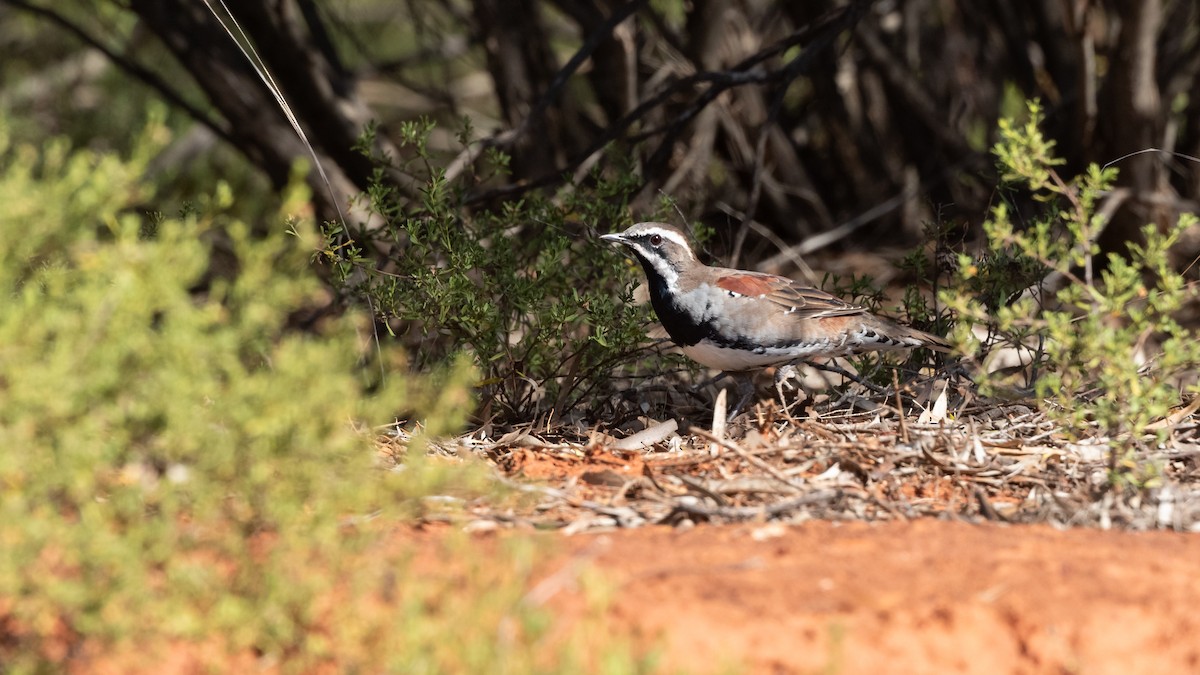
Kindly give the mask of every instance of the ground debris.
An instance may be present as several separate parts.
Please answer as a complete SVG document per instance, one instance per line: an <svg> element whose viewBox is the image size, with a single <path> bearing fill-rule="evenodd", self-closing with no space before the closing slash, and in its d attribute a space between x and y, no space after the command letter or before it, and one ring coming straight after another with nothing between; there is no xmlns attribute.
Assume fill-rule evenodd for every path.
<svg viewBox="0 0 1200 675"><path fill-rule="evenodd" d="M705 415L701 427L683 420L643 418L617 432L579 426L512 429L494 439L477 432L430 447L429 452L451 458L470 453L493 463L500 481L535 498L514 515L511 503L491 514L487 504L473 506L468 520L478 530L480 521L582 532L656 524L687 526L702 522L890 521L929 517L972 522L1033 523L1137 530L1164 529L1200 532L1200 444L1192 408L1172 416L1166 443L1151 436L1114 441L1098 433L1088 437L1067 434L1031 402L1001 403L973 399L969 405L947 410L944 393L929 406L908 405L904 415L884 397L867 406L858 394L826 400L800 417L767 402L721 426ZM1109 447L1141 447L1139 462L1112 462ZM384 453L400 462L403 452Z"/></svg>

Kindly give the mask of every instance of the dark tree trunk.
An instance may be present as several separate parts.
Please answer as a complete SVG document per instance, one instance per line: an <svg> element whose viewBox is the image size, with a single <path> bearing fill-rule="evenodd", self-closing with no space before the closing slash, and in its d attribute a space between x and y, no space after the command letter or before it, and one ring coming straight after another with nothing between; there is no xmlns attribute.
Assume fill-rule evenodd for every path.
<svg viewBox="0 0 1200 675"><path fill-rule="evenodd" d="M1106 157L1094 158L1100 161L1120 158L1145 149L1163 147L1162 103L1156 73L1157 42L1162 14L1161 0L1115 0L1121 26L1108 85L1102 92L1105 108L1109 111L1103 124ZM1115 215L1098 240L1102 256L1110 253L1127 254L1129 244L1143 242L1142 229L1148 223L1165 224L1162 203L1154 198L1163 194L1166 187L1163 158L1151 152L1128 157L1120 161L1119 184L1131 189L1131 197Z"/></svg>
<svg viewBox="0 0 1200 675"><path fill-rule="evenodd" d="M563 119L556 114L541 114L539 119L530 119L539 98L548 91L557 68L541 18L541 4L536 0L473 0L476 28L481 36L489 70L503 118L509 129L529 124L529 131L521 135L512 149L514 178L519 180L535 177L553 171L563 158L559 154Z"/></svg>
<svg viewBox="0 0 1200 675"><path fill-rule="evenodd" d="M373 162L351 149L370 118L365 106L354 97L353 79L329 58L332 50L327 38L317 40L324 48L313 48L314 36L324 36L323 26L306 23L318 20L313 12L301 14L293 1L230 3L239 24L247 33L296 116L332 186L328 188L313 166L307 180L321 209L321 218L332 220L340 214L349 214L351 200L368 185ZM203 3L174 0L131 0L130 7L185 67L225 121L218 131L263 171L277 188L286 184L295 160L310 157L307 149L290 124L274 96L254 72L248 61Z"/></svg>

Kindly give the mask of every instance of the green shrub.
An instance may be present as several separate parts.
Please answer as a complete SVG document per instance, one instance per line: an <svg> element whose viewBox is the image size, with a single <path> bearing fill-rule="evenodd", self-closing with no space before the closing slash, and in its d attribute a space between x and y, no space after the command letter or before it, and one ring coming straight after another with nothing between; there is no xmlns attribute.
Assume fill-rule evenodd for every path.
<svg viewBox="0 0 1200 675"><path fill-rule="evenodd" d="M407 565L408 548L387 543L397 516L418 511L428 493L479 494L482 472L410 456L400 471L379 460L370 425L390 422L398 409L436 410L427 426L444 429L460 425L468 409L469 368L444 372L437 396L394 361L382 382L362 363L370 348L370 330L361 315L330 319L315 334L289 331L288 315L328 293L307 267L318 236L279 233L256 241L244 225L219 215L232 197L221 188L181 219L146 219L128 209L153 197L143 173L148 160L164 141L164 129L153 121L130 158L69 149L62 143L12 147L0 123L0 385L0 646L0 663L15 671L42 670L55 658L138 651L151 666L157 647L178 643L204 644L203 653L254 655L301 672L323 665L339 671L394 669L410 672L478 671L491 662L511 662L516 672L538 662L545 615L520 601L530 575L527 551L502 552L488 561L466 561L445 576L419 577ZM209 274L217 248L234 261L232 270ZM311 223L293 222L292 232L312 231ZM510 635L498 629L508 622L519 628Z"/></svg>
<svg viewBox="0 0 1200 675"><path fill-rule="evenodd" d="M1134 447L1148 424L1165 415L1180 402L1181 384L1200 362L1200 343L1174 319L1185 303L1196 301L1196 292L1171 265L1167 251L1182 231L1196 224L1195 216L1185 215L1164 231L1147 226L1144 245L1132 245L1128 257L1109 255L1104 266L1095 264L1099 251L1095 242L1103 217L1096 206L1112 186L1117 170L1092 165L1079 177L1064 181L1053 168L1063 163L1053 155L1053 142L1040 133L1041 107L1033 102L1024 123L1004 119L1001 124L1001 140L994 149L1007 193L1022 192L1040 207L1036 214L1016 217L1008 201L996 205L984 227L988 247L977 256L959 256L959 291L943 293L943 301L957 312L960 320L957 337L969 354L980 346L969 330L973 324L989 327L988 348L1007 347L1021 351L1029 362L1028 368L979 374L979 383L985 394L1006 395L1028 388L1056 418L1080 435L1101 435L1120 448Z"/></svg>
<svg viewBox="0 0 1200 675"><path fill-rule="evenodd" d="M433 126L429 123L408 123L401 133L412 159L401 167L410 174L425 176L416 204L380 173L368 195L371 210L383 221L378 229L353 231L355 245L346 247L341 225L328 225L326 259L333 261L344 288L362 298L410 342L416 366L426 368L447 362L459 354L468 354L480 374L481 417L524 422L547 410L563 413L594 397L617 365L628 360L642 342L649 309L630 302L634 282L623 256L612 254L596 240L596 228L615 229L628 225L627 200L638 185L630 169L611 177L591 176L585 189L569 189L551 199L534 193L489 209L468 210L462 205L467 191L487 178L468 172L452 183L433 162L425 144ZM494 171L503 173L508 159L493 149L486 156ZM470 128L459 134L463 143L470 141Z"/></svg>

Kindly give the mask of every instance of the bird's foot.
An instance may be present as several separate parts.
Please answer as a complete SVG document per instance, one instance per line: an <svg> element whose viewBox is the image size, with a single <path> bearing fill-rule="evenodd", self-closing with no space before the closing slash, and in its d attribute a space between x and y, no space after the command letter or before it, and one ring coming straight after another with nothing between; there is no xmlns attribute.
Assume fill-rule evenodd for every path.
<svg viewBox="0 0 1200 675"><path fill-rule="evenodd" d="M803 402L807 397L803 390L793 383L794 380L799 380L800 376L794 364L786 364L776 369L774 378L775 388L785 415L790 417L792 407ZM785 389L798 392L793 402L788 404Z"/></svg>

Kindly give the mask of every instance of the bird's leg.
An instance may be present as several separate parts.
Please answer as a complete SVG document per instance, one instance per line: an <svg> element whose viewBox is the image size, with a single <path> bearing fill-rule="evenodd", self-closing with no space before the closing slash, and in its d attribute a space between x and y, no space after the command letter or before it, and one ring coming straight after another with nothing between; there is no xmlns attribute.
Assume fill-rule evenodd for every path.
<svg viewBox="0 0 1200 675"><path fill-rule="evenodd" d="M690 393L698 400L706 402L711 402L712 400L702 392L710 386L715 385L730 376L731 372L721 371L715 376L708 378L692 387Z"/></svg>
<svg viewBox="0 0 1200 675"><path fill-rule="evenodd" d="M694 386L696 391L700 391L709 386L714 385L731 375L731 372L723 371L716 375Z"/></svg>
<svg viewBox="0 0 1200 675"><path fill-rule="evenodd" d="M736 405L732 408L727 417L727 420L731 421L740 413L742 409L755 393L755 389L752 374L745 372L727 372L722 375L729 375L733 377L737 383L737 388L739 397Z"/></svg>

